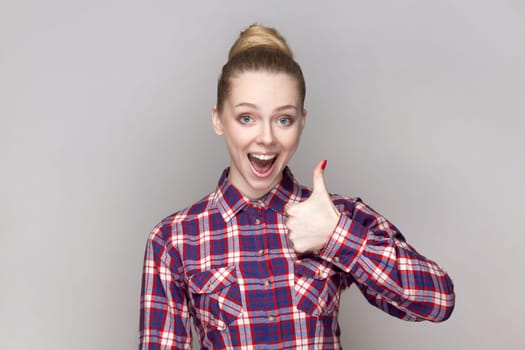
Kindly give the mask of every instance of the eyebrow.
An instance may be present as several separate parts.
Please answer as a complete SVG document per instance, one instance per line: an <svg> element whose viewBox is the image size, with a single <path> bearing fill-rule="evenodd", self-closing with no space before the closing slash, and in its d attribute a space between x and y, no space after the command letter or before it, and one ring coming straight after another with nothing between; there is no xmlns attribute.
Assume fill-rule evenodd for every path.
<svg viewBox="0 0 525 350"><path fill-rule="evenodd" d="M295 105L287 104L289 105L284 105L277 108L274 111L278 112L281 111L289 109L293 109L296 110L298 109ZM246 102L242 102L234 106L235 107L249 107L255 109L259 109L257 105L250 103Z"/></svg>

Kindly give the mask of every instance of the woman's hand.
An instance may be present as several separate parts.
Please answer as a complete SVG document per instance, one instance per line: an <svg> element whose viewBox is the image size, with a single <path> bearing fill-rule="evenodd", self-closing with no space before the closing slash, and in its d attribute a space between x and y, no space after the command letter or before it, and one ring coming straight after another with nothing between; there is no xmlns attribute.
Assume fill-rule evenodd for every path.
<svg viewBox="0 0 525 350"><path fill-rule="evenodd" d="M326 165L326 160L318 163L313 171L313 188L310 197L306 200L300 203L289 203L285 208L285 212L287 216L286 225L289 235L289 239L293 243L294 249L298 253L302 253L321 250L329 240L333 231L339 220L340 214L335 207L325 186L323 172Z"/></svg>

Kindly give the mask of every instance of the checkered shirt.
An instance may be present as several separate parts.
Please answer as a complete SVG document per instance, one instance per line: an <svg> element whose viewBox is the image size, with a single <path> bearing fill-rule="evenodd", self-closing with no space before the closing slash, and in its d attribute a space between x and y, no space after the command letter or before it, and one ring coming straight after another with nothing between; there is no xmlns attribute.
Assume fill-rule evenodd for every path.
<svg viewBox="0 0 525 350"><path fill-rule="evenodd" d="M287 167L281 183L259 201L249 201L227 180L228 168L223 173L215 191L193 205L162 220L152 231L147 241L142 282L140 317L140 349L190 349L192 340L190 323L192 318L203 349L341 349L340 330L337 318L341 291L354 283L371 304L398 318L413 321L429 320L436 322L446 320L451 314L455 299L452 281L437 264L421 255L407 243L396 227L357 198L332 195L333 202L342 215L326 246L319 253L297 254L288 238L283 207L290 202L300 202L309 197L311 190L299 184Z"/></svg>

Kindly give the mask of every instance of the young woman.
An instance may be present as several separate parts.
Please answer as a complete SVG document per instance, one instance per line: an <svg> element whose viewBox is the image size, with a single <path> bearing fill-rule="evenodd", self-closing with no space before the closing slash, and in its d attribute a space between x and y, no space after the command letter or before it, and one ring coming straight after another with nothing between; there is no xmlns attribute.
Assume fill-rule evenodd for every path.
<svg viewBox="0 0 525 350"><path fill-rule="evenodd" d="M454 305L453 285L447 274L435 263L416 252L393 225L359 199L328 194L322 176L327 161L318 162L313 172L314 184L311 190L297 183L287 165L298 146L307 115L304 108L305 84L301 70L285 41L275 29L253 25L243 32L231 49L218 83L217 105L211 110L215 133L224 137L232 161L220 178L216 190L193 205L166 218L154 228L148 239L145 256L141 303L140 345L142 349L181 349L191 347L191 318L204 349L341 349L338 317L340 292L354 283L371 303L392 315L407 320L445 321L450 315Z"/></svg>

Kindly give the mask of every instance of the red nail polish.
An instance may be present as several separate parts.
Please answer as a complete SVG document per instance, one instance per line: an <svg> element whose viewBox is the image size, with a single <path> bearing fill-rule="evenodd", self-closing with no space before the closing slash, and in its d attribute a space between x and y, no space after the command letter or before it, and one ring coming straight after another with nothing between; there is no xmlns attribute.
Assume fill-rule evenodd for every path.
<svg viewBox="0 0 525 350"><path fill-rule="evenodd" d="M327 164L327 160L324 160L322 164L321 165L322 170L325 170Z"/></svg>

